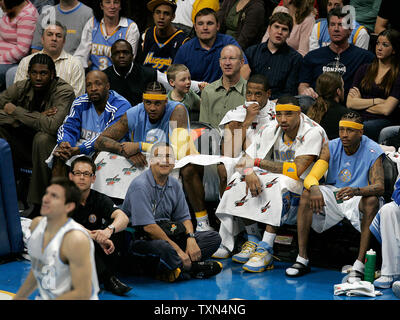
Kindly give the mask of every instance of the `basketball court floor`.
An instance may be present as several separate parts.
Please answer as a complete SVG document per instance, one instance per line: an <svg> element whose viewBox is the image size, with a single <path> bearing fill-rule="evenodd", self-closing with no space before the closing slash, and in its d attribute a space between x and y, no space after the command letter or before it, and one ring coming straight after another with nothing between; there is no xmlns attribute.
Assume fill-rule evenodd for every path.
<svg viewBox="0 0 400 320"><path fill-rule="evenodd" d="M275 269L260 273L251 273L243 271L240 264L235 263L230 259L221 260L224 267L221 273L214 277L207 279L195 279L173 283L163 282L149 278L131 277L120 277L123 281L133 287L126 297L119 297L103 290L99 294L100 300L208 300L214 301L235 299L252 300L398 300L390 288L381 290L382 295L374 297L357 296L349 297L342 295L334 295L334 285L340 283L344 275L338 270L333 270L322 268L312 268L312 272L300 278L289 278L285 276L285 269L292 264L285 262L275 262ZM25 279L30 269L30 262L25 260L4 263L0 265L0 299L6 300L11 299ZM34 292L30 298L34 298L38 292Z"/></svg>

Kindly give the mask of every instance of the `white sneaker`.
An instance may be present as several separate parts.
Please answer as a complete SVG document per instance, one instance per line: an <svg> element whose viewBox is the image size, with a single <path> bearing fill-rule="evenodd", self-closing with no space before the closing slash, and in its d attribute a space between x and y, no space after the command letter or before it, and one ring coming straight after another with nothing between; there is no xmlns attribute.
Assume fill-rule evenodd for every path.
<svg viewBox="0 0 400 320"><path fill-rule="evenodd" d="M232 256L232 260L239 263L246 263L249 259L251 255L255 252L257 247L257 243L250 241L246 241L243 245L241 251L238 253Z"/></svg>
<svg viewBox="0 0 400 320"><path fill-rule="evenodd" d="M400 300L400 281L395 281L392 286L393 294L394 292L395 296L399 298Z"/></svg>
<svg viewBox="0 0 400 320"><path fill-rule="evenodd" d="M226 247L221 244L217 251L212 255L212 258L219 259L224 259L229 258L231 253Z"/></svg>
<svg viewBox="0 0 400 320"><path fill-rule="evenodd" d="M267 243L266 243L262 241L258 244L258 246L256 250L250 257L250 258L246 264L244 264L243 269L250 272L264 272L262 271L273 269L273 265L272 248L269 247Z"/></svg>
<svg viewBox="0 0 400 320"><path fill-rule="evenodd" d="M200 232L203 231L212 231L214 230L210 225L208 217L204 217L206 218L198 218L197 221L196 231Z"/></svg>
<svg viewBox="0 0 400 320"><path fill-rule="evenodd" d="M373 282L374 286L378 288L386 289L390 288L395 281L398 280L398 277L388 276L383 275L381 276Z"/></svg>

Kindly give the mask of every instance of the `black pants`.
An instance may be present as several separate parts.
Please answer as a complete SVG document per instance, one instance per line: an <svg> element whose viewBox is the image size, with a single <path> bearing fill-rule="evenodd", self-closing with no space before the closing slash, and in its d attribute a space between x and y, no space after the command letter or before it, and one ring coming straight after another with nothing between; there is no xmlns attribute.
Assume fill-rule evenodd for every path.
<svg viewBox="0 0 400 320"><path fill-rule="evenodd" d="M159 273L183 267L182 261L173 247L166 240L132 240L129 250L130 262L130 273L136 274L153 276ZM221 242L221 238L218 232L214 231L195 232L195 239L201 251L201 260L203 261L209 259L216 250L218 249ZM177 243L184 252L186 248L186 241L182 241L181 243Z"/></svg>

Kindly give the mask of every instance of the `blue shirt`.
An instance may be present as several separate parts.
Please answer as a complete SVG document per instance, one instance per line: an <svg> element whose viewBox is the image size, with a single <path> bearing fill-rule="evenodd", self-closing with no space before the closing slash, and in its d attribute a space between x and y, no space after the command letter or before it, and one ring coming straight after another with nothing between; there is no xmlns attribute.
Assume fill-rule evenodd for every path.
<svg viewBox="0 0 400 320"><path fill-rule="evenodd" d="M328 173L326 180L326 184L333 185L339 188L348 187L366 187L369 183L369 171L377 159L384 153L380 146L377 143L365 136L362 136L361 142L359 148L353 155L347 155L345 152L340 138L329 141L329 146L330 156Z"/></svg>
<svg viewBox="0 0 400 320"><path fill-rule="evenodd" d="M268 42L267 42L249 47L245 52L249 62L249 66L252 74L262 74L266 76L271 90L271 95L270 99L273 100L285 95L297 95L298 91L299 77L299 73L302 61L302 56L295 50L286 44L285 44L274 53L272 53L268 48Z"/></svg>
<svg viewBox="0 0 400 320"><path fill-rule="evenodd" d="M214 44L210 50L207 50L201 47L200 43L197 37L190 40L181 46L177 52L173 64L177 63L186 65L190 72L192 80L203 81L210 83L219 79L223 75L219 64L220 52L222 51L223 47L229 44L233 44L240 47L236 40L229 35L218 33ZM246 65L248 62L246 57L244 57L245 63Z"/></svg>
<svg viewBox="0 0 400 320"><path fill-rule="evenodd" d="M332 51L329 46L319 48L311 51L304 56L303 62L300 70L299 79L299 83L308 83L313 88L315 88L317 78L324 72L330 71L339 72L342 76L344 82L345 94L346 98L349 90L352 86L354 75L360 66L366 63L371 63L374 58L374 54L367 50L357 47L351 44L348 48L339 55Z"/></svg>
<svg viewBox="0 0 400 320"><path fill-rule="evenodd" d="M191 219L188 207L183 190L178 180L173 177L169 176L165 186L159 186L155 181L151 169L148 169L132 181L128 189L121 209L129 216L133 226L142 226L156 223L156 221L166 220L180 222Z"/></svg>
<svg viewBox="0 0 400 320"><path fill-rule="evenodd" d="M130 141L135 142L145 142L153 144L157 142L169 142L170 128L169 124L170 118L176 106L182 103L168 100L163 117L156 123L151 123L148 116L143 103L139 104L127 111L127 115ZM189 122L188 127L189 129Z"/></svg>
<svg viewBox="0 0 400 320"><path fill-rule="evenodd" d="M69 142L72 147L76 146L77 142L81 142L79 148L81 154L89 154L94 151L94 144L98 136L109 126L115 123L131 106L129 102L123 97L113 90L109 90L109 97L105 109L99 116L93 104L89 99L87 93L75 99L71 107L70 113L65 119L63 123L58 130L57 137L57 144L64 142Z"/></svg>

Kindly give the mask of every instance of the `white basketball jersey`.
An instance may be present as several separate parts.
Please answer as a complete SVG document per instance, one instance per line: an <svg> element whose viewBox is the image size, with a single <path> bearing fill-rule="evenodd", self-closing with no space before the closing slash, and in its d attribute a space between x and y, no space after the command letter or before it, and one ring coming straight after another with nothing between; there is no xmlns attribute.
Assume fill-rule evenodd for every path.
<svg viewBox="0 0 400 320"><path fill-rule="evenodd" d="M72 230L81 230L90 240L90 254L92 269L92 294L90 300L98 300L99 287L94 256L94 247L93 242L84 228L72 219L70 219L60 228L56 234L47 245L42 253L42 249L44 234L47 224L47 218L43 217L31 234L28 244L28 250L31 260L33 273L38 283L39 295L36 299L40 299L47 300L54 299L72 289L72 280L69 266L61 261L60 254L61 245L65 234Z"/></svg>

